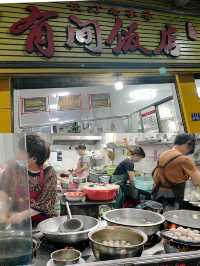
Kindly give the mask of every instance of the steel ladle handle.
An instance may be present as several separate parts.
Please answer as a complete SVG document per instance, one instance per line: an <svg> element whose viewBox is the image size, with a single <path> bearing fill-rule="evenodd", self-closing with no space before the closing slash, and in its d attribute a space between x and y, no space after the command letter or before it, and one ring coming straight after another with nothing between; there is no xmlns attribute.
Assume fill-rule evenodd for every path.
<svg viewBox="0 0 200 266"><path fill-rule="evenodd" d="M66 204L67 212L71 221L72 218L71 212L68 201L66 201Z"/></svg>

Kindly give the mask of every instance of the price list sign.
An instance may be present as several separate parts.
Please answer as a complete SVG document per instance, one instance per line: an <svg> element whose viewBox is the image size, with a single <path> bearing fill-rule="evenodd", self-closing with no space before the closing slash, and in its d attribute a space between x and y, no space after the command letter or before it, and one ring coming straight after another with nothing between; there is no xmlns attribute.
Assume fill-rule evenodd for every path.
<svg viewBox="0 0 200 266"><path fill-rule="evenodd" d="M141 112L141 116L143 124L144 132L155 132L155 133L159 132L158 122L157 119L156 110L155 106L153 106L151 107L146 109Z"/></svg>

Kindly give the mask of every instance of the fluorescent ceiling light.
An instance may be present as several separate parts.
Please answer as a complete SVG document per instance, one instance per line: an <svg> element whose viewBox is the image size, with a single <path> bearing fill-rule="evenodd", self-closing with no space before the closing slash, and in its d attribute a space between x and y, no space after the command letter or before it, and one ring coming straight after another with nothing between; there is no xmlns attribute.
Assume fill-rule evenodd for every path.
<svg viewBox="0 0 200 266"><path fill-rule="evenodd" d="M62 124L60 125L65 124L75 122L72 120L66 120L64 121L60 121L59 124Z"/></svg>
<svg viewBox="0 0 200 266"><path fill-rule="evenodd" d="M55 122L59 121L59 118L50 118L49 121L51 122Z"/></svg>
<svg viewBox="0 0 200 266"><path fill-rule="evenodd" d="M56 104L50 104L50 110L57 110L58 109L58 105Z"/></svg>
<svg viewBox="0 0 200 266"><path fill-rule="evenodd" d="M60 92L56 94L51 95L54 97L54 98L66 96L70 95L70 92Z"/></svg>
<svg viewBox="0 0 200 266"><path fill-rule="evenodd" d="M138 89L136 90L135 90L131 92L130 92L129 96L131 99L131 100L127 102L132 103L138 101L146 101L153 100L156 96L157 94L155 90L151 89Z"/></svg>
<svg viewBox="0 0 200 266"><path fill-rule="evenodd" d="M115 89L118 90L118 91L123 89L124 87L124 85L122 81L116 81L114 84Z"/></svg>

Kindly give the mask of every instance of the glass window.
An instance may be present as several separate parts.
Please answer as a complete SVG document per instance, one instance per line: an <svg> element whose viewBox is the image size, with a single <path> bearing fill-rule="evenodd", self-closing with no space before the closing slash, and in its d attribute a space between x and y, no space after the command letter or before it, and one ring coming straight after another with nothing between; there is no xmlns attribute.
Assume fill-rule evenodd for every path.
<svg viewBox="0 0 200 266"><path fill-rule="evenodd" d="M179 130L176 114L176 112L174 102L173 100L166 102L159 105L158 106L159 125L161 133L162 132L170 132L168 133L178 132Z"/></svg>

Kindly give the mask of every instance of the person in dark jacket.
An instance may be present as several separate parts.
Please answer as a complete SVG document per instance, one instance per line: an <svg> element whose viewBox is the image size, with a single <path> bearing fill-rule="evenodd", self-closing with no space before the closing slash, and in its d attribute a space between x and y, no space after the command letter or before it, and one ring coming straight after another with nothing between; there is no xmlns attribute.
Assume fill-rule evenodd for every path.
<svg viewBox="0 0 200 266"><path fill-rule="evenodd" d="M145 153L143 149L141 147L137 146L132 150L129 149L128 154L129 152L129 158L127 158L121 162L119 164L116 168L114 172L114 175L122 175L126 177L126 180L132 182L134 177L134 165L136 162L140 162L141 160L145 158Z"/></svg>

